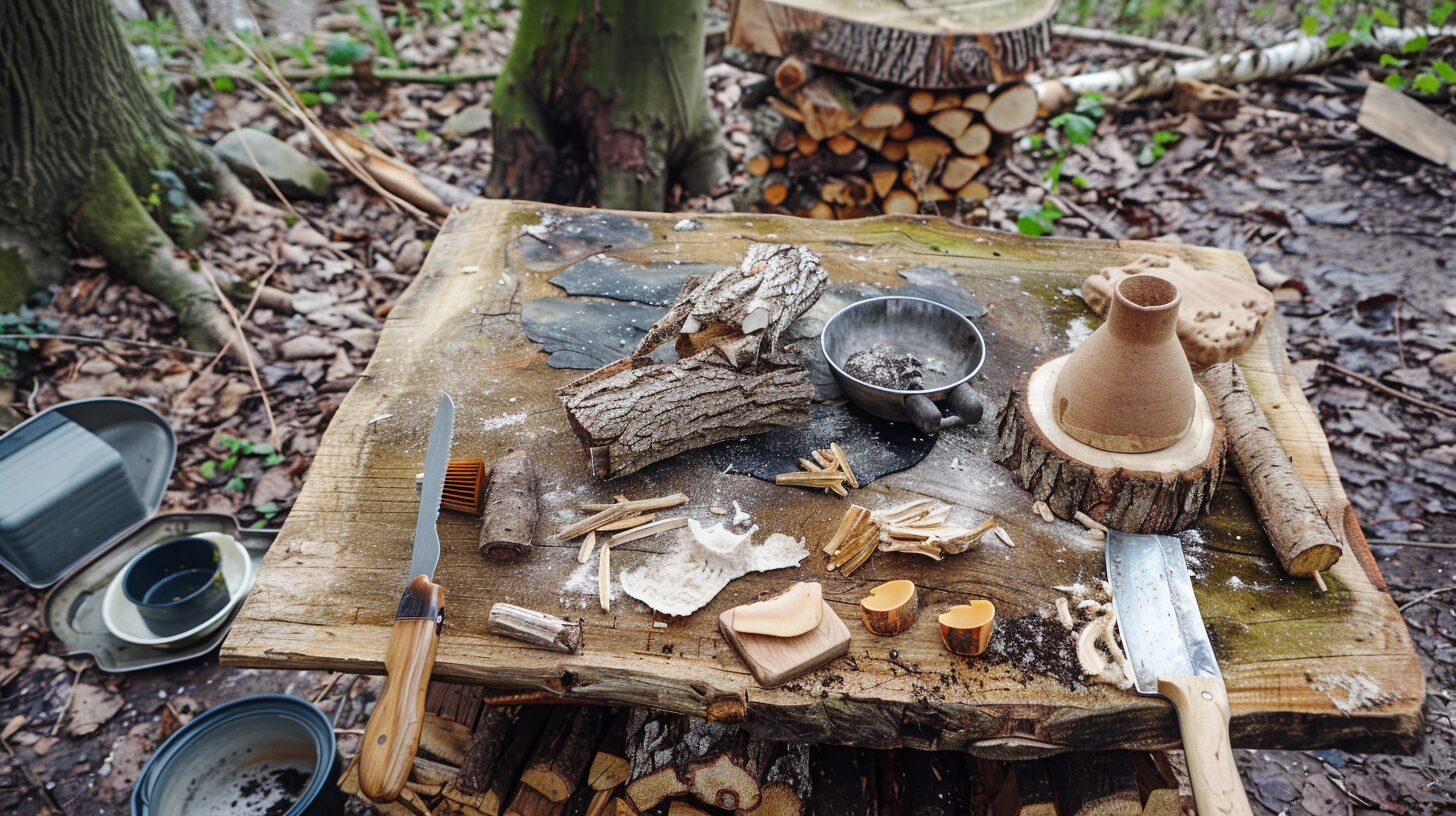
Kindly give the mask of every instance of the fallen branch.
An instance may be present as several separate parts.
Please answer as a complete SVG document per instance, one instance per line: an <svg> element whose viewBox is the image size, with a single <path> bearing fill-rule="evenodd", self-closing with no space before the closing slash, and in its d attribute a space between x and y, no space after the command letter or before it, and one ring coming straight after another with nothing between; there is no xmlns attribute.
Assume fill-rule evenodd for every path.
<svg viewBox="0 0 1456 816"><path fill-rule="evenodd" d="M1052 30L1053 36L1074 40L1103 43L1137 48L1164 53L1173 56L1192 58L1203 58L1209 56L1208 51L1194 46L1118 32L1064 24L1054 24Z"/></svg>
<svg viewBox="0 0 1456 816"><path fill-rule="evenodd" d="M1392 397L1403 400L1436 414L1456 418L1456 409L1428 401L1388 386L1372 377L1351 370L1335 363L1327 361L1320 361L1321 365L1347 378L1364 384L1380 392Z"/></svg>
<svg viewBox="0 0 1456 816"><path fill-rule="evenodd" d="M1331 48L1325 36L1306 36L1268 47L1174 63L1158 58L1128 66L1055 79L1044 79L1034 83L1040 104L1050 111L1065 109L1082 95L1095 92L1105 97L1126 101L1168 94L1178 80L1196 80L1223 85L1231 85L1304 72L1356 53L1383 53L1396 51L1416 37L1456 36L1456 27L1423 26L1408 28L1376 28L1369 44L1350 43Z"/></svg>

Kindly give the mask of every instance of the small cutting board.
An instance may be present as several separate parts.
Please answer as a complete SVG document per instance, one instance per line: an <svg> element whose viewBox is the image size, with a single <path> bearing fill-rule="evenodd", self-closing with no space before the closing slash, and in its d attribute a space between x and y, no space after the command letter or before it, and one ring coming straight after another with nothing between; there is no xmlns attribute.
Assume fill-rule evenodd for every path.
<svg viewBox="0 0 1456 816"><path fill-rule="evenodd" d="M816 629L799 636L786 638L736 632L733 627L734 609L727 610L719 617L719 627L723 635L739 654L761 687L774 688L803 675L848 652L851 635L841 619L825 601L821 623Z"/></svg>

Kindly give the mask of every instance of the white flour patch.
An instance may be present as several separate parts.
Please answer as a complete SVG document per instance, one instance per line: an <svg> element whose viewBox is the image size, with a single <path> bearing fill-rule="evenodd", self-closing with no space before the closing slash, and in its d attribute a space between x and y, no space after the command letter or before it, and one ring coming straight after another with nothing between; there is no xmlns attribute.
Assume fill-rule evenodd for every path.
<svg viewBox="0 0 1456 816"><path fill-rule="evenodd" d="M500 414L483 418L480 423L481 429L486 431L495 430L524 423L528 416L528 411L522 410L514 412L504 412Z"/></svg>
<svg viewBox="0 0 1456 816"><path fill-rule="evenodd" d="M1382 689L1372 677L1363 673L1354 674L1318 675L1309 678L1314 689L1325 695L1338 710L1347 715L1360 710L1382 706L1394 701L1396 697Z"/></svg>

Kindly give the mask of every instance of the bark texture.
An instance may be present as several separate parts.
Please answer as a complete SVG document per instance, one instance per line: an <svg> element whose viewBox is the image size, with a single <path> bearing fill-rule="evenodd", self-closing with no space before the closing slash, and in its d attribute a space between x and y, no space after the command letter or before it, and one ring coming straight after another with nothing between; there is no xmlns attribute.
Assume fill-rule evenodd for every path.
<svg viewBox="0 0 1456 816"><path fill-rule="evenodd" d="M489 492L486 502L479 548L489 558L505 561L516 561L531 551L538 515L538 492L536 472L533 462L523 451L515 451L499 459L493 464Z"/></svg>
<svg viewBox="0 0 1456 816"><path fill-rule="evenodd" d="M0 177L0 312L14 309L31 292L60 281L73 237L104 254L113 265L177 311L180 325L196 346L213 346L231 331L209 283L173 257L176 248L163 226L176 234L197 233L196 210L185 197L209 194L220 180L216 163L201 145L185 134L149 87L133 62L110 5L103 0L14 0L0 6ZM155 190L178 193L180 203L160 227L142 203Z"/></svg>
<svg viewBox="0 0 1456 816"><path fill-rule="evenodd" d="M603 207L632 210L663 210L670 182L678 180L689 194L706 194L726 176L726 163L705 91L703 46L706 0L665 3L655 0L524 0L515 43L497 82L492 104L494 159L486 193L492 197L599 204Z"/></svg>
<svg viewBox="0 0 1456 816"><path fill-rule="evenodd" d="M1272 545L1285 571L1292 576L1308 577L1333 566L1343 553L1342 542L1330 522L1320 511L1293 467L1291 460L1252 395L1245 380L1235 364L1225 363L1205 369L1199 376L1207 391L1219 404L1219 409L1227 423L1231 455Z"/></svg>

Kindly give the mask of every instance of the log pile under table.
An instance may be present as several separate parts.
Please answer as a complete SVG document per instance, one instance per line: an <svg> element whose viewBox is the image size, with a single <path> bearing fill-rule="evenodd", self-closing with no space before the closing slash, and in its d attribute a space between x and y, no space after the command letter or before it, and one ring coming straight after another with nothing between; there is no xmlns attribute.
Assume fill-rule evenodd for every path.
<svg viewBox="0 0 1456 816"><path fill-rule="evenodd" d="M985 814L989 816L1182 816L1193 813L1191 794L1182 765L1169 755L1127 751L1072 753L1018 762L992 761L957 752L877 749L771 742L754 737L740 725L642 709L546 702L539 694L492 696L475 687L434 683L427 694L425 728L409 782L397 802L377 806L386 814L493 816L590 816L740 814L771 816L914 814ZM356 765L351 761L340 784L347 793L358 795Z"/></svg>
<svg viewBox="0 0 1456 816"><path fill-rule="evenodd" d="M742 161L751 180L749 196L760 209L822 219L853 218L876 214L953 213L975 205L992 195L990 188L977 177L999 147L1009 144L1013 134L1034 123L1038 110L1037 97L1030 85L1017 82L986 90L903 90L820 69L791 56L779 63L772 78L775 91L753 115L754 133Z"/></svg>

